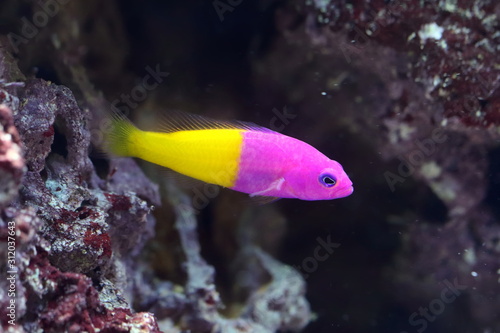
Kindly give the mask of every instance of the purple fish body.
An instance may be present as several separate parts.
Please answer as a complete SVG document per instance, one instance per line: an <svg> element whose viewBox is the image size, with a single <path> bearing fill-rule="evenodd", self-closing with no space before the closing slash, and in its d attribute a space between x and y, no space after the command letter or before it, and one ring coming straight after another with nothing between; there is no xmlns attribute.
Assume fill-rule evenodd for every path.
<svg viewBox="0 0 500 333"><path fill-rule="evenodd" d="M284 198L296 198L304 200L326 200L340 198L350 195L353 191L352 183L340 164L330 159L309 144L291 137L272 131L262 131L249 130L242 131L243 139L238 174L235 184L232 189L250 194L252 196L264 196Z"/></svg>

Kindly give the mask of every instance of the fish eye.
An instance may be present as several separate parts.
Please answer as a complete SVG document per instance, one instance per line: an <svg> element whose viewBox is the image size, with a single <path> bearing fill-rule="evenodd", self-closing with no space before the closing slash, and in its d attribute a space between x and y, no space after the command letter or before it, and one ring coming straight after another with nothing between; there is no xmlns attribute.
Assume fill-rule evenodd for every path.
<svg viewBox="0 0 500 333"><path fill-rule="evenodd" d="M329 174L321 174L319 178L320 183L326 187L334 187L337 182L335 177Z"/></svg>

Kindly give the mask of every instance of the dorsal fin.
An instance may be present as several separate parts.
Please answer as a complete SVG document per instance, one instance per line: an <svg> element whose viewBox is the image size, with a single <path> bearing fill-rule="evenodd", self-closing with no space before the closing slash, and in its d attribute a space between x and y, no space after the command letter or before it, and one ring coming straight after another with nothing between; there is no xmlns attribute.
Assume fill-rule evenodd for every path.
<svg viewBox="0 0 500 333"><path fill-rule="evenodd" d="M157 132L163 132L168 133L180 131L191 130L222 129L240 129L258 131L262 132L277 133L269 129L249 122L220 120L216 120L199 115L186 113L181 111L170 111L166 112L157 112L156 119L156 125L153 126L153 129L147 129Z"/></svg>

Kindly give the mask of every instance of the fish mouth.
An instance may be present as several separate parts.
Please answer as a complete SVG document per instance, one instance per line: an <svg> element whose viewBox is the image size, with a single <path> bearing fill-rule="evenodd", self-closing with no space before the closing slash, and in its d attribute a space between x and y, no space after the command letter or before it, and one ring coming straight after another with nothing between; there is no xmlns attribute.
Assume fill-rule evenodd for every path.
<svg viewBox="0 0 500 333"><path fill-rule="evenodd" d="M348 196L352 194L354 189L352 185L351 185L342 189L337 192L336 192L335 196L338 198L340 198Z"/></svg>

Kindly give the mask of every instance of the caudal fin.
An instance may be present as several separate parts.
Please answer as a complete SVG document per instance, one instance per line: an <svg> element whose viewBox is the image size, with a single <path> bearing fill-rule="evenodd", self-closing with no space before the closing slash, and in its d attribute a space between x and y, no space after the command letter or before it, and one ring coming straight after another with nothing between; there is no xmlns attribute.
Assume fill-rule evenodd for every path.
<svg viewBox="0 0 500 333"><path fill-rule="evenodd" d="M136 136L140 133L140 130L128 119L123 115L115 111L105 115L106 116L99 121L101 122L99 129L101 142L98 146L107 154L117 156L133 156L133 152L131 150L131 144Z"/></svg>

